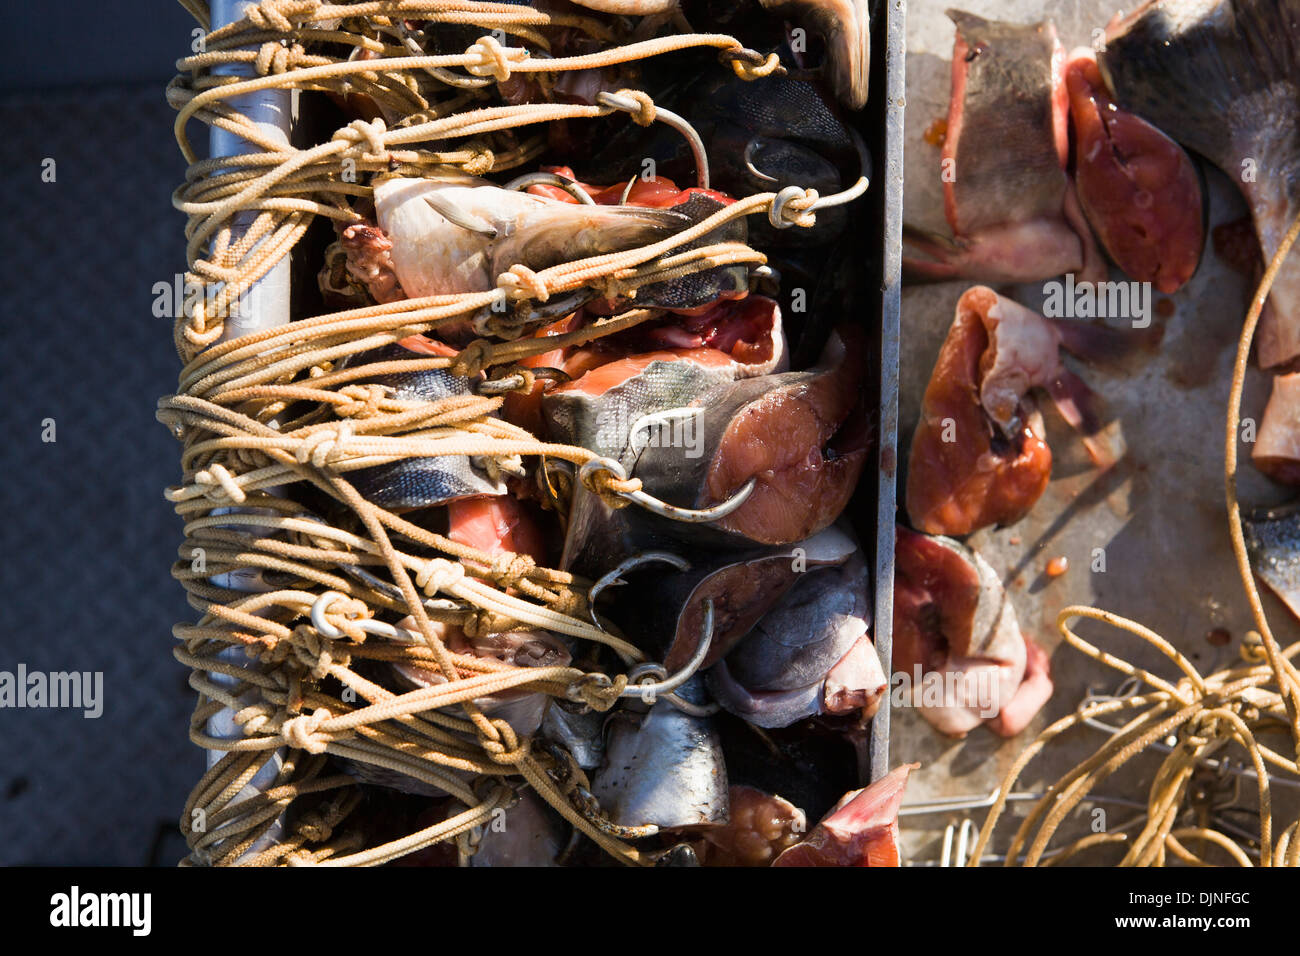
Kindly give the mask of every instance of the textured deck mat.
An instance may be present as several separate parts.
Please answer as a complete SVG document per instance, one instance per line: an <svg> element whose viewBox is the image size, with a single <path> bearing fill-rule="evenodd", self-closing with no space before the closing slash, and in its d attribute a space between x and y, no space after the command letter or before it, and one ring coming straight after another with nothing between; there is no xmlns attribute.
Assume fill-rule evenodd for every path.
<svg viewBox="0 0 1300 956"><path fill-rule="evenodd" d="M187 672L171 658L171 624L192 615L168 570L181 537L179 521L160 492L179 475L178 445L153 416L156 398L174 388L178 367L168 319L153 317L154 286L183 269L183 218L170 206L170 193L185 171L171 136L172 117L159 83L141 87L0 95L0 121L9 132L0 144L5 196L5 278L0 284L0 503L0 671L102 671L102 717L88 720L80 710L0 709L0 863L174 864L185 849L174 828L188 790L203 768L202 753L186 740L193 694L185 684ZM55 182L42 182L43 160L55 160ZM53 419L55 442L42 441L45 419Z"/></svg>

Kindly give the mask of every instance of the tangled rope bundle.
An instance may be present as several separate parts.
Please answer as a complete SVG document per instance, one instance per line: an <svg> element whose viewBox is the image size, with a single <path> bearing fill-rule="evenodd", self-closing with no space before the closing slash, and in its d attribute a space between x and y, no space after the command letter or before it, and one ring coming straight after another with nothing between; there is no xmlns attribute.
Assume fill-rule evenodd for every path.
<svg viewBox="0 0 1300 956"><path fill-rule="evenodd" d="M1058 864L1096 847L1123 846L1122 866L1163 866L1170 857L1193 866L1225 861L1251 867L1253 852L1262 866L1300 866L1300 818L1280 827L1274 822L1269 773L1281 773L1300 780L1300 675L1295 664L1300 642L1282 649L1273 635L1254 580L1244 538L1236 488L1237 456L1241 401L1251 344L1258 321L1277 273L1300 232L1298 217L1273 257L1258 286L1240 336L1228 406L1225 454L1225 489L1232 549L1257 628L1241 646L1242 665L1204 676L1164 638L1137 623L1096 608L1072 605L1061 610L1056 621L1067 643L1087 656L1124 674L1134 693L1084 703L1076 712L1050 725L1027 747L1007 773L983 826L968 865L978 866L1017 781L1029 763L1058 737L1089 720L1135 712L1095 753L1050 786L1025 817L1005 853L1006 864ZM1060 824L1089 795L1095 785L1153 746L1166 741L1173 745L1152 778L1145 812L1121 827L1083 837L1049 850L1049 845ZM1223 759L1232 744L1243 751L1258 785L1259 834L1244 847L1242 838L1212 825L1203 806L1195 806L1195 776L1209 758ZM1173 661L1183 675L1175 684L1081 639L1069 625L1080 617L1100 621L1147 642ZM1268 734L1283 740L1280 750L1260 742ZM1142 683L1152 690L1140 694Z"/></svg>
<svg viewBox="0 0 1300 956"><path fill-rule="evenodd" d="M820 197L796 187L742 198L699 223L653 245L533 271L516 264L489 291L411 299L310 317L231 339L223 321L251 288L292 251L315 220L359 221L351 203L371 197L366 173L418 177L447 166L480 176L522 166L542 153L544 123L625 114L638 125L657 121L657 107L642 90L625 90L595 106L540 102L491 106L486 94L515 75L528 74L551 86L560 73L627 63L693 47L717 49L721 66L755 82L779 69L776 57L754 54L728 35L686 34L624 42L620 22L470 0L386 0L333 4L310 0L263 0L240 21L206 33L201 51L182 60L168 92L179 146L191 165L174 204L187 215L188 299L175 324L175 345L184 362L177 394L160 400L157 417L182 441L183 482L166 493L186 523L174 572L201 618L174 630L198 700L189 731L195 744L222 754L190 795L183 820L195 865L377 865L442 841L455 841L463 862L474 850L474 832L528 785L577 828L622 862L647 862L587 797L587 778L572 759L538 747L474 705L475 698L521 687L607 711L627 687L627 677L558 666L521 668L448 650L434 625L457 624L470 636L530 626L605 646L628 668L644 661L641 651L589 617L583 583L521 555L494 557L418 526L365 499L347 478L351 471L413 457L468 455L499 469L536 460L539 487L553 485L547 463L569 462L580 483L618 507L641 486L580 447L550 444L494 416L508 390L532 391L534 374L516 363L527 357L613 333L656 316L653 309L632 309L559 337L529 338L528 307L585 286L628 296L640 285L723 265L764 263L764 256L741 242L691 245L735 218L765 211L777 226L810 226ZM452 795L446 819L374 847L347 820L361 798L355 778L330 770L330 755L412 777ZM237 97L266 90L295 90L367 99L395 121L355 119L320 144L299 149L276 140L231 104ZM431 369L474 378L485 372L493 389L431 402L403 401L361 381L370 376ZM350 358L469 317L479 337L458 354L359 364ZM359 674L354 664L379 660L420 664L444 678L439 685L396 695ZM412 43L410 21L478 28L482 36L462 54L429 56ZM572 57L533 56L512 37L546 50L545 26L565 26L602 42L602 52ZM185 133L190 119L237 135L250 152L199 160ZM350 531L308 513L287 491L308 486L356 516ZM410 615L421 640L407 643L369 639L382 612ZM243 736L213 735L209 721L228 710ZM277 583L255 593L229 585L242 574ZM389 587L369 586L349 568L389 576ZM184 3L206 31L209 11L197 0Z"/></svg>

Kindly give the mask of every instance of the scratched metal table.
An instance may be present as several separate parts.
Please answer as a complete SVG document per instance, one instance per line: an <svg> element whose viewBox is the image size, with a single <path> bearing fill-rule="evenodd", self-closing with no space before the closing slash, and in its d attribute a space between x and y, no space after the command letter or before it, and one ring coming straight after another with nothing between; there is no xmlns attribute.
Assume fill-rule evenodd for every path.
<svg viewBox="0 0 1300 956"><path fill-rule="evenodd" d="M1064 646L1055 627L1057 612L1070 603L1092 604L1144 623L1172 641L1205 674L1234 660L1239 639L1253 626L1229 547L1223 486L1223 432L1231 366L1250 291L1244 278L1223 266L1210 246L1195 277L1172 298L1176 310L1165 320L1161 348L1109 373L1074 363L1074 367L1107 402L1111 436L1128 454L1107 473L1091 468L1079 444L1053 409L1044 409L1054 460L1051 484L1030 515L1012 527L978 533L969 541L1002 575L1023 629L1049 650L1056 694L1025 734L1007 742L980 728L961 741L939 736L912 709L896 708L892 714L891 759L923 763L909 785L907 803L989 793L1039 729L1074 709L1089 688L1114 691L1122 676ZM954 28L943 12L953 0L910 0L907 12L904 211L907 223L948 231L943 218L939 148L924 139L926 128L947 114ZM899 448L904 466L923 391L961 294L973 281L904 288L902 311ZM1117 5L1102 0L968 0L962 8L986 17L1026 23L1052 17L1066 49L1091 43L1094 29L1105 26ZM1030 765L1017 790L1040 790L1104 743L1101 731L1077 730ZM913 862L935 861L944 827L968 815L981 824L986 810L904 816L905 850ZM1126 635L1086 622L1080 635L1162 675L1171 668L1158 653ZM1245 216L1245 206L1230 181L1207 165L1212 227ZM1143 758L1097 787L1097 792L1143 801L1157 759ZM1277 504L1292 496L1246 465L1241 470L1238 495L1246 506ZM1283 644L1300 637L1300 627L1277 600L1265 596L1270 621ZM1258 420L1267 397L1267 377L1251 369L1242 414ZM1060 831L1085 833L1094 819L1086 803ZM1019 287L1015 298L1031 307L1040 308L1045 292L1040 285ZM1068 573L1052 580L1043 573L1048 559L1060 555L1070 560ZM1133 808L1103 804L1114 824L1132 818ZM1206 638L1216 627L1228 630L1233 642L1219 648ZM992 850L1005 846L1011 824L1002 824ZM1095 549L1103 549L1105 571L1092 572ZM1246 785L1242 805L1253 808L1253 784ZM900 505L906 475L899 473Z"/></svg>

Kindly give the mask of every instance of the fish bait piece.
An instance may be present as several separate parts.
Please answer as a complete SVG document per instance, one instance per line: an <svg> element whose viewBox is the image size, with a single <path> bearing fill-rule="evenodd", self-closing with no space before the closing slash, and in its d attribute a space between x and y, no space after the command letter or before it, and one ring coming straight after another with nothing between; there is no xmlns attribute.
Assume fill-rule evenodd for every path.
<svg viewBox="0 0 1300 956"><path fill-rule="evenodd" d="M1129 16L1111 21L1098 63L1119 104L1147 120L1210 161L1238 185L1253 216L1264 262L1271 260L1300 207L1300 0L1166 0L1145 3ZM1262 367L1274 367L1300 355L1300 261L1290 257L1278 273L1256 335L1258 360Z"/></svg>
<svg viewBox="0 0 1300 956"><path fill-rule="evenodd" d="M453 653L494 660L516 667L534 667L567 666L572 658L569 650L559 638L541 631L512 631L469 638L455 625L431 622L443 644ZM524 689L513 689L472 700L486 715L505 720L519 735L532 734L541 726L550 698L544 693ZM438 669L405 662L394 662L391 666L403 683L410 688L434 687L447 683L447 679ZM399 626L413 630L416 622L408 616Z"/></svg>
<svg viewBox="0 0 1300 956"><path fill-rule="evenodd" d="M1300 484L1300 372L1275 376L1269 400L1262 417L1255 445L1252 451L1252 462L1258 469L1277 481L1288 484Z"/></svg>
<svg viewBox="0 0 1300 956"><path fill-rule="evenodd" d="M378 224L392 244L388 252L394 272L407 296L418 297L487 291L496 287L497 277L518 263L536 271L564 262L640 247L658 241L691 224L682 213L644 207L587 205L558 201L502 188L483 180L467 177L455 180L391 178L374 185Z"/></svg>
<svg viewBox="0 0 1300 956"><path fill-rule="evenodd" d="M705 831L701 839L693 843L700 865L714 867L754 867L769 866L777 856L800 840L807 828L805 813L785 798L746 785L731 785L729 792L731 812L729 823Z"/></svg>
<svg viewBox="0 0 1300 956"><path fill-rule="evenodd" d="M660 700L641 713L633 703L609 719L605 760L592 779L592 790L606 816L617 825L632 827L654 825L662 829L725 824L729 817L728 784L721 744L711 718L688 715L666 700ZM701 704L708 698L697 675L678 692L691 703Z"/></svg>
<svg viewBox="0 0 1300 956"><path fill-rule="evenodd" d="M955 319L942 346L923 399L921 417L911 443L905 505L914 525L929 534L965 535L985 526L1010 524L1024 516L1046 489L1053 460L1040 422L1027 399L1032 388L1046 389L1067 422L1079 432L1094 463L1105 468L1114 462L1113 452L1099 436L1098 399L1085 383L1061 363L1060 348L1097 362L1112 359L1142 342L1144 337L1094 324L1064 320L1052 322L988 288L977 285L958 300Z"/></svg>
<svg viewBox="0 0 1300 956"><path fill-rule="evenodd" d="M920 764L907 764L899 767L868 787L851 792L808 834L807 838L786 850L773 862L773 866L859 866L900 867L898 817L908 776Z"/></svg>
<svg viewBox="0 0 1300 956"><path fill-rule="evenodd" d="M428 457L415 457L349 472L346 476L362 496L384 508L399 512L448 503L468 497L505 494L505 485L499 480L492 480L464 454ZM445 369L430 369L421 371L379 375L361 380L363 384L378 384L390 389L395 399L431 402L454 396L473 395L469 380L452 374ZM355 361L359 364L417 359L416 352L396 344L359 355Z"/></svg>
<svg viewBox="0 0 1300 956"><path fill-rule="evenodd" d="M860 710L862 719L872 716L888 684L868 635L870 616L867 570L859 552L841 566L807 571L707 675L709 687L719 702L730 712L763 728L784 727L802 719L824 713L845 714Z"/></svg>
<svg viewBox="0 0 1300 956"><path fill-rule="evenodd" d="M1162 293L1171 294L1191 278L1198 265L1205 242L1205 201L1198 172L1184 150L1158 129L1137 116L1119 108L1110 98L1091 50L1074 54L1065 76L1075 137L1075 178L1080 204L1098 239L1116 265L1132 279L1153 283Z"/></svg>
<svg viewBox="0 0 1300 956"><path fill-rule="evenodd" d="M1071 272L1088 282L1106 279L1105 265L1085 221L1066 170L1068 156L1067 99L1064 77L1065 54L1050 20L1024 26L988 20L962 11L949 10L957 29L952 61L952 87L942 161L946 217L953 233L953 240L908 227L904 239L934 260L905 259L909 276L926 279L975 278L991 282L1032 282Z"/></svg>
<svg viewBox="0 0 1300 956"><path fill-rule="evenodd" d="M505 809L502 816L483 826L477 850L468 862L471 867L523 866L530 867L547 867L558 866L557 859L568 841L568 829L562 817L531 789L520 792L517 803Z"/></svg>
<svg viewBox="0 0 1300 956"><path fill-rule="evenodd" d="M992 731L1009 737L1022 730L1051 695L1052 687L1045 654L1021 633L1013 607L995 572L978 553L951 539L921 535L899 526L896 533L893 667L911 683L912 701L924 719L942 733L960 737L987 721Z"/></svg>

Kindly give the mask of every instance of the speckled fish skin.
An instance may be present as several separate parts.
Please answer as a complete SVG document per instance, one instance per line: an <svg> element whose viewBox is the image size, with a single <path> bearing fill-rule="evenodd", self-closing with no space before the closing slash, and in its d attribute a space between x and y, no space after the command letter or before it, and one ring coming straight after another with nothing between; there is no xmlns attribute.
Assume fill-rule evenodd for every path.
<svg viewBox="0 0 1300 956"><path fill-rule="evenodd" d="M955 161L955 175L946 194L951 226L958 235L970 235L990 226L1061 215L1067 183L1064 167L1064 117L1054 107L1060 95L1059 75L1054 75L1054 58L1064 56L1051 21L1022 25L991 21L963 11L949 9L948 15L957 26L958 42L966 44L965 82L960 101L960 124L951 121L943 155Z"/></svg>
<svg viewBox="0 0 1300 956"><path fill-rule="evenodd" d="M1300 5L1300 0L1157 0L1110 24L1098 62L1118 102L1219 167L1241 189L1252 214L1265 261L1271 258L1300 208ZM1257 338L1260 365L1270 368L1300 354L1300 263L1291 257L1278 274Z"/></svg>
<svg viewBox="0 0 1300 956"><path fill-rule="evenodd" d="M405 511L436 505L471 496L504 494L507 490L502 482L489 479L485 473L473 466L468 456L440 456L409 459L350 472L345 476L367 500L394 511ZM433 402L447 397L473 395L468 379L452 375L443 368L423 371L382 375L369 378L363 382L388 386L397 399ZM358 364L416 359L425 357L397 345L393 345L357 356Z"/></svg>
<svg viewBox="0 0 1300 956"><path fill-rule="evenodd" d="M656 825L663 828L721 825L729 819L728 782L720 739L711 718L687 715L669 702L660 700L643 713L636 712L631 704L610 720L605 760L590 782L603 812L616 824L627 826ZM677 691L695 704L708 700L698 675Z"/></svg>
<svg viewBox="0 0 1300 956"><path fill-rule="evenodd" d="M1277 508L1258 510L1242 518L1247 547L1255 573L1296 616L1300 618L1300 503L1294 503Z"/></svg>

